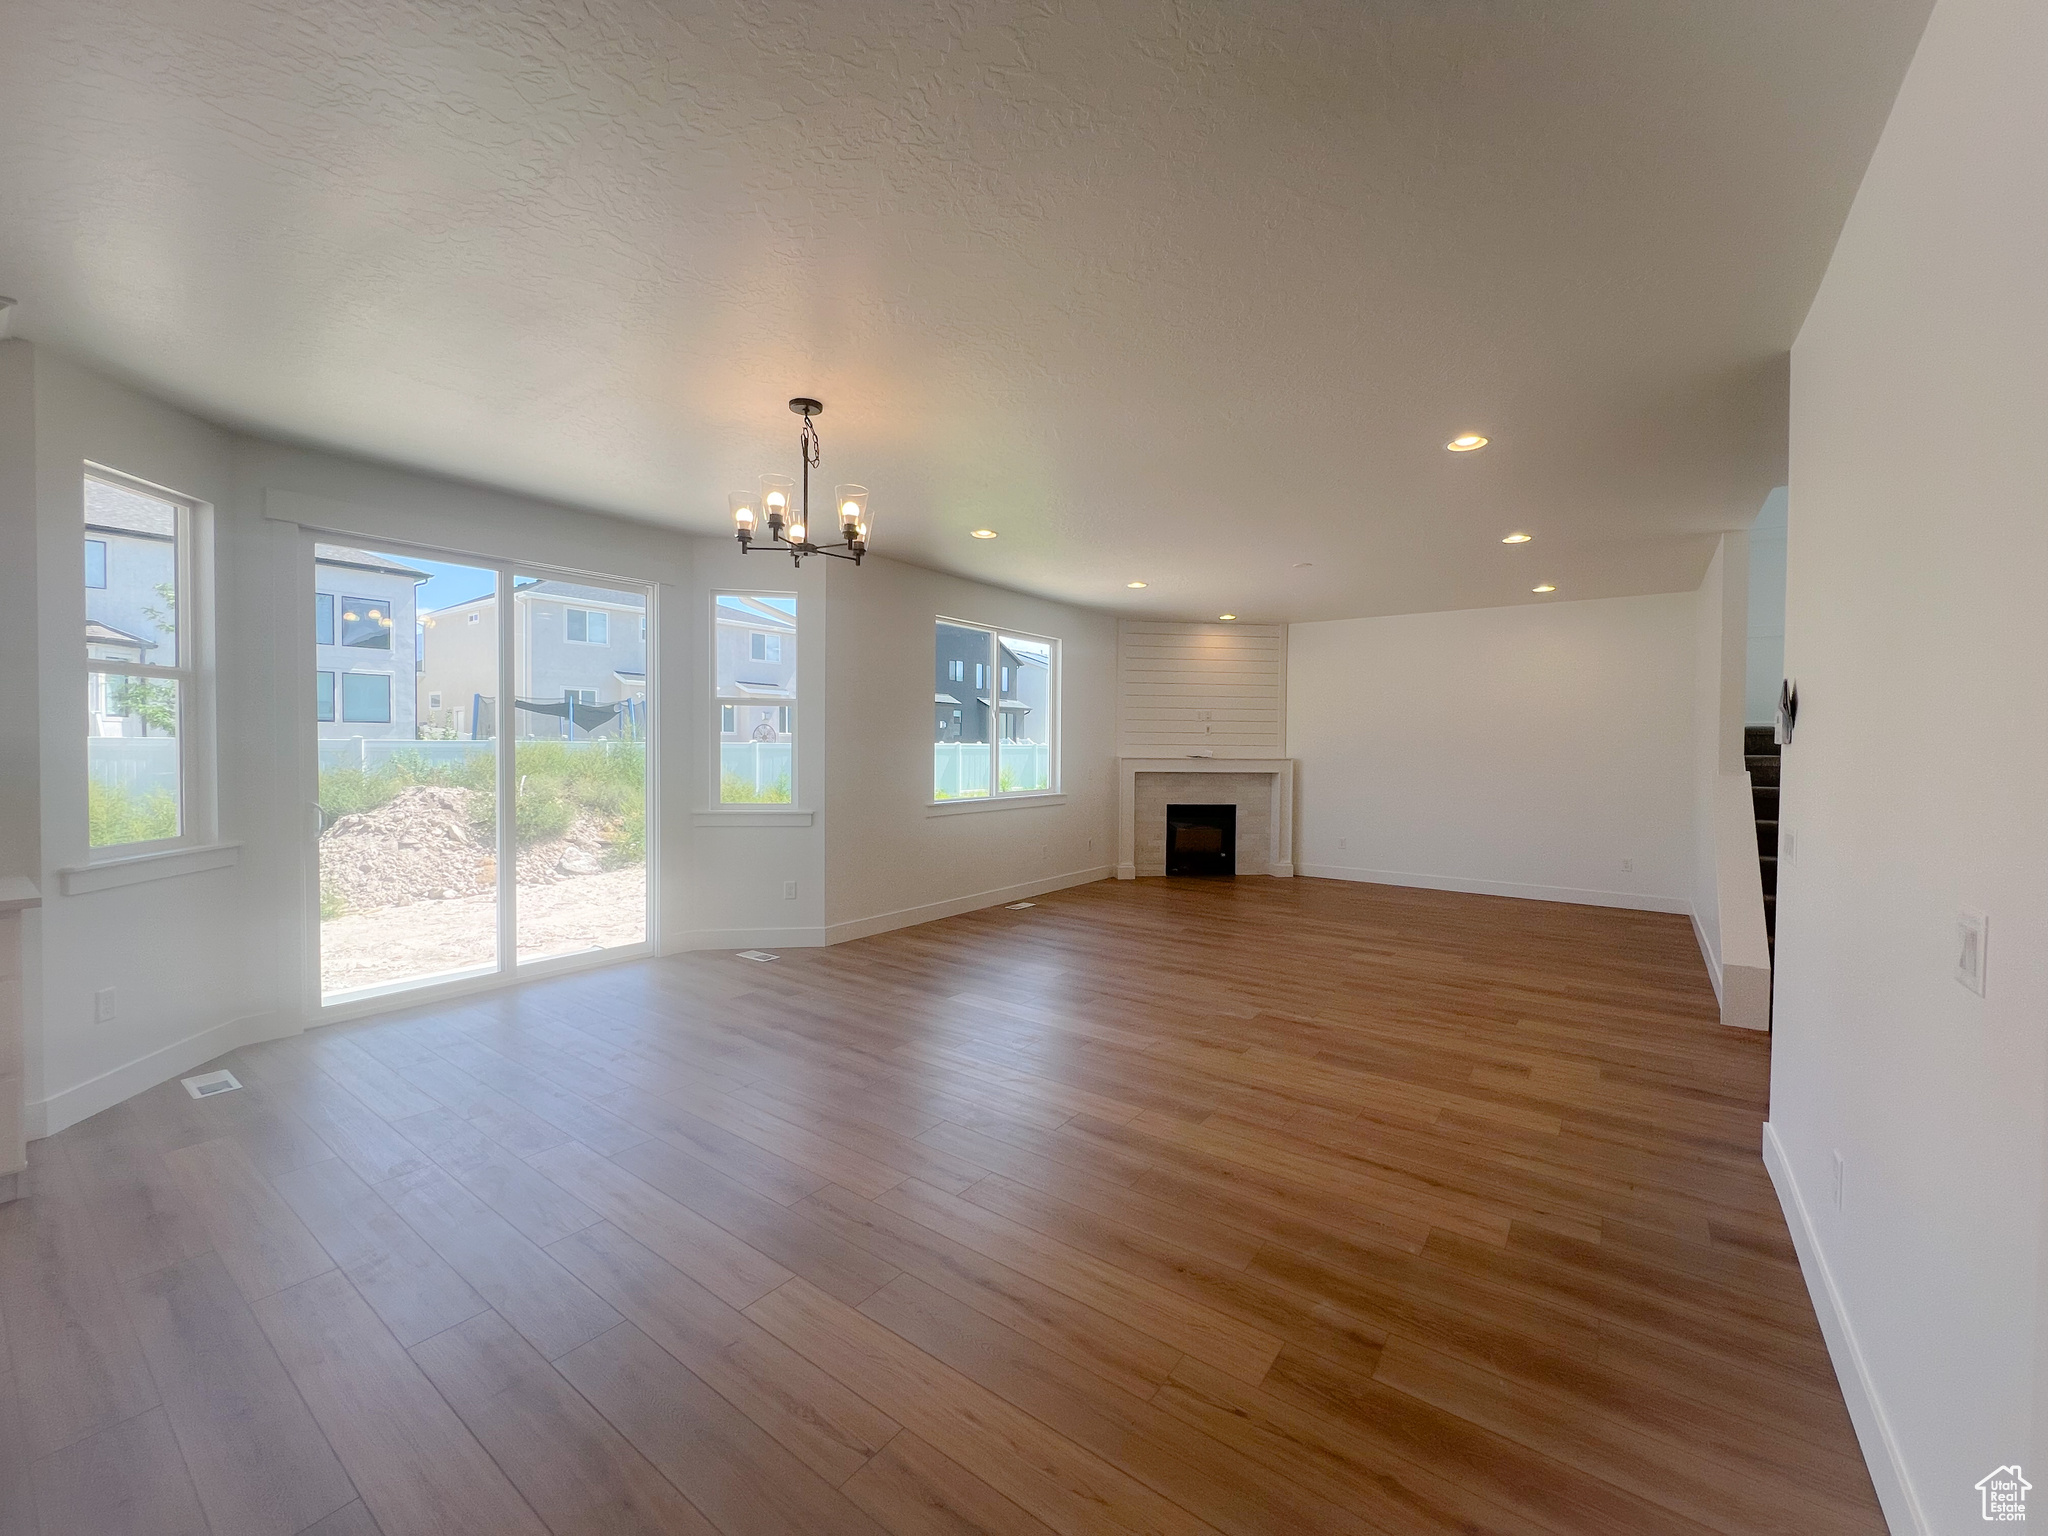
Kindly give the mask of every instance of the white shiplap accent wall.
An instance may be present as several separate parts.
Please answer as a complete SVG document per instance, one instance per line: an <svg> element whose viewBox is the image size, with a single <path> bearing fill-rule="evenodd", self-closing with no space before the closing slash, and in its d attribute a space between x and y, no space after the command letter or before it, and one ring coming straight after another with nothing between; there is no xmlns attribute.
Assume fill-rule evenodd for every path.
<svg viewBox="0 0 2048 1536"><path fill-rule="evenodd" d="M1119 756L1175 756L1207 747L1219 758L1269 758L1285 756L1286 629L1278 625L1180 623L1128 620L1120 622L1118 652Z"/></svg>

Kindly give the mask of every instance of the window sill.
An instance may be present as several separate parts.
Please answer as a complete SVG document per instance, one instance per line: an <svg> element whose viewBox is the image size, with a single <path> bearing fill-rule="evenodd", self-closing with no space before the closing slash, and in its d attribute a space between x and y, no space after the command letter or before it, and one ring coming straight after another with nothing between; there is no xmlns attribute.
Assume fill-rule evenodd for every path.
<svg viewBox="0 0 2048 1536"><path fill-rule="evenodd" d="M1067 798L1063 792L1045 792L927 802L926 816L942 816L1020 808L1064 804Z"/></svg>
<svg viewBox="0 0 2048 1536"><path fill-rule="evenodd" d="M692 812L693 826L756 827L807 827L813 825L814 811L797 809L734 806Z"/></svg>
<svg viewBox="0 0 2048 1536"><path fill-rule="evenodd" d="M239 862L240 842L228 842L176 848L125 857L115 857L81 866L58 869L61 894L71 896L234 866Z"/></svg>

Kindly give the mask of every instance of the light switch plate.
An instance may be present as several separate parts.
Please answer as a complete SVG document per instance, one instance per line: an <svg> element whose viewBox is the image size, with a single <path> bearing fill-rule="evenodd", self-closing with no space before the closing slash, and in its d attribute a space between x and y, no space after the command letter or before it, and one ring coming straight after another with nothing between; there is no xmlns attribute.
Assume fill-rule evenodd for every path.
<svg viewBox="0 0 2048 1536"><path fill-rule="evenodd" d="M1985 995L1988 936L1988 917L1983 912L1965 908L1958 915L1955 936L1955 978L1965 988L1979 996Z"/></svg>

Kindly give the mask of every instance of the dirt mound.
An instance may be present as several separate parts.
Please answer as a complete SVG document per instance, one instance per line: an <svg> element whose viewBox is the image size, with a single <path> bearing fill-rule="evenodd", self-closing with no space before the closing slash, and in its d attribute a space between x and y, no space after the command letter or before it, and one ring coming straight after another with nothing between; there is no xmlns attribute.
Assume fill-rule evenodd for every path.
<svg viewBox="0 0 2048 1536"><path fill-rule="evenodd" d="M473 833L468 814L473 792L465 788L418 785L401 790L390 802L374 810L342 816L324 831L319 842L322 895L339 898L352 911L467 896L491 889L495 878L494 849Z"/></svg>
<svg viewBox="0 0 2048 1536"><path fill-rule="evenodd" d="M472 806L479 793L465 788L415 784L404 789L382 808L340 817L320 835L320 875L323 900L338 900L348 912L362 913L416 902L453 900L491 892L497 875L493 833L472 821ZM518 883L525 889L605 871L607 823L586 812L579 816L566 835L523 847L518 854Z"/></svg>

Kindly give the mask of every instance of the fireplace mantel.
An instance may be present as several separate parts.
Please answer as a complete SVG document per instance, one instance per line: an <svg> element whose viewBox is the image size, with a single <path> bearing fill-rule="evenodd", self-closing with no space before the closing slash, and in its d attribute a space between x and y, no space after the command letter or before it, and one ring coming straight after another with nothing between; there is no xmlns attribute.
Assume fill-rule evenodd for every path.
<svg viewBox="0 0 2048 1536"><path fill-rule="evenodd" d="M1292 810L1294 761L1286 758L1161 757L1125 757L1118 760L1120 782L1117 879L1136 879L1136 787L1139 774L1229 773L1269 775L1271 786L1269 847L1263 868L1240 861L1240 873L1259 873L1290 878L1294 872L1293 861Z"/></svg>

